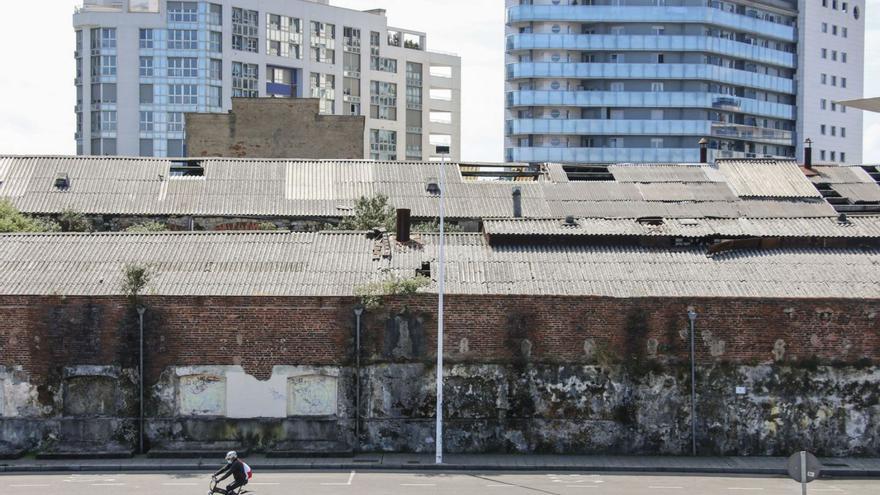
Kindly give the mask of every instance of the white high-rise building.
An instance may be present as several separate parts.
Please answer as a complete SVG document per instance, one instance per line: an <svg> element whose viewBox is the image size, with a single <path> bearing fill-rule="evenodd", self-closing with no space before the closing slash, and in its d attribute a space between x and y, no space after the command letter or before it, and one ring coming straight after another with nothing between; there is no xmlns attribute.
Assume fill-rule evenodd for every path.
<svg viewBox="0 0 880 495"><path fill-rule="evenodd" d="M217 0L203 1L129 0L88 0L75 12L73 22L76 34L77 153L99 155L185 156L185 112L221 113L231 110L231 97L320 97L323 114L365 115L364 157L380 160L432 160L435 145L450 145L452 159L460 160L460 57L427 50L426 34L388 26L384 10L360 11L331 6L328 0Z"/></svg>
<svg viewBox="0 0 880 495"><path fill-rule="evenodd" d="M506 0L507 17L506 118L505 152L507 161L582 163L634 162L698 162L700 139L707 139L710 158L802 157L805 138L812 141L814 161L833 163L860 163L862 158L862 112L846 108L836 102L862 97L864 65L864 0Z"/></svg>

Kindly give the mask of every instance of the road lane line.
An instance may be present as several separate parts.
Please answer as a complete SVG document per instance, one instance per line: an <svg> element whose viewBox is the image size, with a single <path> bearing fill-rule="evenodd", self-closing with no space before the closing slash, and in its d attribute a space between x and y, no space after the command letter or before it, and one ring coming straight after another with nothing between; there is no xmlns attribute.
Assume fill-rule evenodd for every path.
<svg viewBox="0 0 880 495"><path fill-rule="evenodd" d="M432 487L436 486L436 484L432 484L424 483L425 484L417 483L412 483L408 484L406 483L402 483L404 484L400 484L400 486L407 487Z"/></svg>
<svg viewBox="0 0 880 495"><path fill-rule="evenodd" d="M356 473L355 471L351 471L350 475L347 482L345 483L321 483L322 486L351 486Z"/></svg>

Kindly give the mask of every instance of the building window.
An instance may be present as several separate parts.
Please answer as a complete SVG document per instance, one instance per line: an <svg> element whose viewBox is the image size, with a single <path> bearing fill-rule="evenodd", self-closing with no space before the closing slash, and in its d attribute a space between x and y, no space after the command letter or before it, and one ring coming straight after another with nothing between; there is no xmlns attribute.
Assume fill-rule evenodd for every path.
<svg viewBox="0 0 880 495"><path fill-rule="evenodd" d="M167 142L167 156L172 157L181 157L185 156L185 147L183 139L168 139Z"/></svg>
<svg viewBox="0 0 880 495"><path fill-rule="evenodd" d="M140 57L139 74L142 77L154 77L153 57Z"/></svg>
<svg viewBox="0 0 880 495"><path fill-rule="evenodd" d="M356 28L348 27L344 27L344 46L345 50L354 53L360 53L361 41L361 33L360 29Z"/></svg>
<svg viewBox="0 0 880 495"><path fill-rule="evenodd" d="M370 117L376 119L393 120L397 120L397 84L377 81L371 81L371 108Z"/></svg>
<svg viewBox="0 0 880 495"><path fill-rule="evenodd" d="M652 82L651 85L651 91L654 92L660 92L664 91L664 83L662 82Z"/></svg>
<svg viewBox="0 0 880 495"><path fill-rule="evenodd" d="M330 74L310 73L310 94L312 98L320 98L320 102L319 109L322 114L335 114L335 76Z"/></svg>
<svg viewBox="0 0 880 495"><path fill-rule="evenodd" d="M152 104L154 101L154 84L141 84L139 88L139 100L141 104Z"/></svg>
<svg viewBox="0 0 880 495"><path fill-rule="evenodd" d="M216 59L209 59L209 79L218 80L222 80L223 68L222 60Z"/></svg>
<svg viewBox="0 0 880 495"><path fill-rule="evenodd" d="M663 147L663 138L651 138L651 148L656 149L664 148Z"/></svg>
<svg viewBox="0 0 880 495"><path fill-rule="evenodd" d="M836 87L837 85L837 77L836 75L832 75L831 78L831 85Z"/></svg>
<svg viewBox="0 0 880 495"><path fill-rule="evenodd" d="M100 31L101 40L100 41L100 49L114 49L117 47L116 28L101 28Z"/></svg>
<svg viewBox="0 0 880 495"><path fill-rule="evenodd" d="M218 53L222 53L222 33L215 31L210 31L209 36L208 48L210 52Z"/></svg>
<svg viewBox="0 0 880 495"><path fill-rule="evenodd" d="M198 58L182 57L170 57L168 60L168 70L167 68L168 77L198 77Z"/></svg>
<svg viewBox="0 0 880 495"><path fill-rule="evenodd" d="M93 112L93 119L96 113L99 115L99 131L104 132L117 132L117 111L102 111L100 112ZM94 123L93 126L94 129Z"/></svg>
<svg viewBox="0 0 880 495"><path fill-rule="evenodd" d="M140 111L140 131L145 132L150 132L154 131L154 126L153 111Z"/></svg>
<svg viewBox="0 0 880 495"><path fill-rule="evenodd" d="M841 62L843 63L847 63L847 53L845 52L841 52Z"/></svg>
<svg viewBox="0 0 880 495"><path fill-rule="evenodd" d="M211 3L213 4L209 4L208 19L208 23L215 26L222 26L222 5Z"/></svg>
<svg viewBox="0 0 880 495"><path fill-rule="evenodd" d="M255 64L249 64L238 62L232 62L232 97L258 98L258 66Z"/></svg>
<svg viewBox="0 0 880 495"><path fill-rule="evenodd" d="M821 124L820 127L820 134L822 135L826 135L826 126L825 124Z"/></svg>
<svg viewBox="0 0 880 495"><path fill-rule="evenodd" d="M397 73L397 61L396 59L381 57L372 57L371 60L372 69L379 71L393 73Z"/></svg>
<svg viewBox="0 0 880 495"><path fill-rule="evenodd" d="M827 84L827 75L823 73L820 77L820 81L823 85Z"/></svg>
<svg viewBox="0 0 880 495"><path fill-rule="evenodd" d="M396 141L397 133L394 131L370 129L370 138L371 158L375 160L382 160L393 161L397 160L396 151L397 142Z"/></svg>
<svg viewBox="0 0 880 495"><path fill-rule="evenodd" d="M845 127L841 127L840 130L840 136L843 138L847 137L846 136L846 129Z"/></svg>
<svg viewBox="0 0 880 495"><path fill-rule="evenodd" d="M300 19L286 16L271 14L267 14L267 54L287 58L298 59L302 59L302 27Z"/></svg>
<svg viewBox="0 0 880 495"><path fill-rule="evenodd" d="M834 162L835 160L836 162L836 151L830 151L830 161Z"/></svg>
<svg viewBox="0 0 880 495"><path fill-rule="evenodd" d="M180 23L194 23L198 22L198 2L167 1L167 18L169 23L177 22Z"/></svg>
<svg viewBox="0 0 880 495"><path fill-rule="evenodd" d="M233 27L232 48L235 50L258 53L259 36L258 31L259 26L258 17L258 12L253 10L247 10L233 7L232 12L232 23Z"/></svg>
<svg viewBox="0 0 880 495"><path fill-rule="evenodd" d="M826 159L826 151L824 150L820 150L820 159L823 161L827 160Z"/></svg>
<svg viewBox="0 0 880 495"><path fill-rule="evenodd" d="M215 107L219 108L222 107L222 87L214 86L208 86L208 100L207 102L208 106Z"/></svg>
<svg viewBox="0 0 880 495"><path fill-rule="evenodd" d="M837 134L836 130L837 130L836 126L831 126L831 136L835 136L835 138Z"/></svg>
<svg viewBox="0 0 880 495"><path fill-rule="evenodd" d="M831 104L831 111L836 111L837 104L836 103L832 101Z"/></svg>
<svg viewBox="0 0 880 495"><path fill-rule="evenodd" d="M624 83L622 82L614 82L610 83L610 91L613 92L620 92L624 91ZM652 86L653 88L653 83Z"/></svg>
<svg viewBox="0 0 880 495"><path fill-rule="evenodd" d="M154 40L153 35L154 33L152 29L140 29L139 36L139 47L142 49L150 49L154 48Z"/></svg>
<svg viewBox="0 0 880 495"><path fill-rule="evenodd" d="M846 27L842 27L842 36L843 38L847 38L848 36L848 28Z"/></svg>
<svg viewBox="0 0 880 495"><path fill-rule="evenodd" d="M154 152L153 141L152 139L140 139L139 146L139 156L149 157L153 156Z"/></svg>
<svg viewBox="0 0 880 495"><path fill-rule="evenodd" d="M822 33L827 33L828 31L828 24L823 22L821 25L821 29Z"/></svg>
<svg viewBox="0 0 880 495"><path fill-rule="evenodd" d="M198 39L196 30L168 30L168 50L194 50L198 48Z"/></svg>
<svg viewBox="0 0 880 495"><path fill-rule="evenodd" d="M847 79L844 77L842 77L841 80L841 86L842 88L846 88L847 86Z"/></svg>
<svg viewBox="0 0 880 495"><path fill-rule="evenodd" d="M184 124L184 112L168 112L167 117L167 132L184 132L185 125Z"/></svg>
<svg viewBox="0 0 880 495"><path fill-rule="evenodd" d="M327 63L331 64L335 63L335 25L316 21L311 22L311 47L312 55L311 59L317 62Z"/></svg>
<svg viewBox="0 0 880 495"><path fill-rule="evenodd" d="M822 48L821 51L821 58L826 59L827 59L827 50L826 48Z"/></svg>
<svg viewBox="0 0 880 495"><path fill-rule="evenodd" d="M823 98L823 99L820 100L820 106L821 110L826 110L827 100Z"/></svg>
<svg viewBox="0 0 880 495"><path fill-rule="evenodd" d="M92 67L91 72L92 76L115 76L117 72L116 62L118 58L114 55L102 55L100 56L93 56L91 59Z"/></svg>
<svg viewBox="0 0 880 495"><path fill-rule="evenodd" d="M838 33L838 26L836 25L832 25L832 35L835 35L835 37Z"/></svg>
<svg viewBox="0 0 880 495"><path fill-rule="evenodd" d="M175 84L171 84L169 87L169 97L168 102L172 105L196 105L198 102L198 98L197 85Z"/></svg>
<svg viewBox="0 0 880 495"><path fill-rule="evenodd" d="M845 152L841 152L840 155L840 162L845 163L846 161L846 156Z"/></svg>

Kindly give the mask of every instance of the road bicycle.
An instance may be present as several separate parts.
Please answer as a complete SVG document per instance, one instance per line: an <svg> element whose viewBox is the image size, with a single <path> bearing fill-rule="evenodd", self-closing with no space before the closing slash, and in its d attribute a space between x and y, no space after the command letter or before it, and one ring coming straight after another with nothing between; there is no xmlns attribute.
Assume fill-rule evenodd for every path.
<svg viewBox="0 0 880 495"><path fill-rule="evenodd" d="M217 479L212 477L209 486L208 495L213 495L216 493L218 494L222 492L216 491L219 482ZM246 490L244 486L240 487L227 495L238 495L253 494L256 492Z"/></svg>

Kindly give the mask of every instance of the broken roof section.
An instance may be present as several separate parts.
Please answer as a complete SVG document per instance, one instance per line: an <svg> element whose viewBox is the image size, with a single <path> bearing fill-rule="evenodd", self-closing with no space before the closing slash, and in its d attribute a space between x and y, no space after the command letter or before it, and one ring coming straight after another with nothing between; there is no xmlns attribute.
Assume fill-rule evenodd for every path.
<svg viewBox="0 0 880 495"><path fill-rule="evenodd" d="M373 257L376 240L363 233L250 233L70 234L0 234L0 295L119 295L124 265L143 264L152 270L148 294L187 296L353 296L358 286L392 276L411 277L427 261L436 275L438 235L417 235L407 245L391 241L390 257ZM709 257L703 248L660 249L640 247L558 245L491 246L482 234L449 234L446 242L448 294L605 296L612 297L732 297L880 299L880 251L868 249L781 249L766 251L738 251Z"/></svg>
<svg viewBox="0 0 880 495"><path fill-rule="evenodd" d="M427 186L439 178L437 163L327 160L204 159L188 161L154 158L0 156L0 198L9 199L21 211L34 214L56 214L69 209L88 214L127 216L182 216L288 218L342 217L350 215L357 198L386 194L395 207L410 209L414 218L436 218L439 198ZM511 197L514 187L522 191L522 215L527 218L563 218L569 215L597 218L638 218L646 215L673 218L766 218L831 217L837 214L793 161L737 160L706 164L612 165L594 181L570 180L562 165L492 164L445 164L447 215L453 218L477 219L514 216ZM526 180L488 180L494 168L522 174ZM67 176L66 188L55 187L58 173ZM481 181L465 175L478 169ZM865 188L880 187L866 182Z"/></svg>

